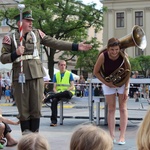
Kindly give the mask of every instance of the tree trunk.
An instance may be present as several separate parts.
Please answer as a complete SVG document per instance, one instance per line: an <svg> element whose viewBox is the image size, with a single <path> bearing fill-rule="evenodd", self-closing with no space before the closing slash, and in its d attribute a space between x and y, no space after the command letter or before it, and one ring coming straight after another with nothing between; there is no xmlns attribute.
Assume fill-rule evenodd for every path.
<svg viewBox="0 0 150 150"><path fill-rule="evenodd" d="M54 59L54 55L56 50L51 48L49 48L50 52L49 51L49 56L47 57L48 59L48 63L49 74L50 76L52 82L53 80L54 70L54 66L55 62ZM53 87L53 84L49 84L49 91L52 91Z"/></svg>

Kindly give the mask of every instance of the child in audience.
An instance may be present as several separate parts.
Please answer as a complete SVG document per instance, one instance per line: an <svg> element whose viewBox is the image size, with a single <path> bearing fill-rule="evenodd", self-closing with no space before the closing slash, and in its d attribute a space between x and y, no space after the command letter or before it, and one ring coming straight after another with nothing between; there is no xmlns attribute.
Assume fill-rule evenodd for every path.
<svg viewBox="0 0 150 150"><path fill-rule="evenodd" d="M18 144L17 150L50 150L50 147L48 142L47 139L40 134L39 133L35 133L31 132L32 133L29 133L23 136L20 140Z"/></svg>
<svg viewBox="0 0 150 150"><path fill-rule="evenodd" d="M74 132L71 138L70 146L70 150L112 150L113 146L113 143L111 138L109 134L102 129L96 126L92 125L81 125L83 126L79 126Z"/></svg>
<svg viewBox="0 0 150 150"><path fill-rule="evenodd" d="M10 102L11 91L9 87L10 86L6 86L5 95L5 101L6 99L5 103L7 103L8 100Z"/></svg>
<svg viewBox="0 0 150 150"><path fill-rule="evenodd" d="M137 134L137 144L138 150L150 150L150 109L149 109L146 114L142 122L141 121L141 125L139 127Z"/></svg>
<svg viewBox="0 0 150 150"><path fill-rule="evenodd" d="M2 116L2 112L0 108L0 149L3 149L3 144L5 143L5 139L4 138L8 139L7 140L7 145L5 145L10 147L11 146L15 146L18 142L14 139L12 138L10 134L11 130L9 126L6 124L18 125L19 123L19 121L15 122L6 118Z"/></svg>

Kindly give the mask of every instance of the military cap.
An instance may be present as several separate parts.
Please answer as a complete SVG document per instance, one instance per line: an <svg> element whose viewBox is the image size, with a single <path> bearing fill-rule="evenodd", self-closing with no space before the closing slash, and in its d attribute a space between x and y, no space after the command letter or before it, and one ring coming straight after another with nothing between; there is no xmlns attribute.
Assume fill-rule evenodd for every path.
<svg viewBox="0 0 150 150"><path fill-rule="evenodd" d="M32 18L32 12L30 11L26 11L22 13L22 19L33 20L31 21L35 20ZM19 14L15 16L14 19L18 22L20 19L20 14Z"/></svg>

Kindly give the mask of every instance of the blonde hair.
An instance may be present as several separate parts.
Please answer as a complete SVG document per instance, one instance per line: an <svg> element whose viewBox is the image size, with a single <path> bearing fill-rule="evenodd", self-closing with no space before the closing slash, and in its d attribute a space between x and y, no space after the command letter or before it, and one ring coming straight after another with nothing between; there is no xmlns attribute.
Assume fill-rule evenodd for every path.
<svg viewBox="0 0 150 150"><path fill-rule="evenodd" d="M40 134L38 133L28 133L28 134L23 136L20 140L18 144L18 145L17 149L20 150L50 150L50 147L48 142L47 139Z"/></svg>
<svg viewBox="0 0 150 150"><path fill-rule="evenodd" d="M150 114L150 109L149 109L146 114L144 118L139 127L137 134L137 144L138 150L150 150L150 118L149 120Z"/></svg>
<svg viewBox="0 0 150 150"><path fill-rule="evenodd" d="M108 133L102 129L96 126L92 125L81 125L83 126L79 126L74 132L71 138L70 145L70 150L112 150L113 146L112 140Z"/></svg>

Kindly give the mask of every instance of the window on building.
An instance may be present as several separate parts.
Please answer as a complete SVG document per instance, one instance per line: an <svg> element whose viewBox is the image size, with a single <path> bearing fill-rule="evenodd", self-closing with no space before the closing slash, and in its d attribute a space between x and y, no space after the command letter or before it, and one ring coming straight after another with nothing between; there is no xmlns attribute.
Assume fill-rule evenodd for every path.
<svg viewBox="0 0 150 150"><path fill-rule="evenodd" d="M6 19L3 19L1 22L1 26L7 26L6 21Z"/></svg>
<svg viewBox="0 0 150 150"><path fill-rule="evenodd" d="M135 14L135 24L141 26L143 26L143 11L136 11Z"/></svg>
<svg viewBox="0 0 150 150"><path fill-rule="evenodd" d="M117 13L116 14L116 24L117 28L122 27L124 27L124 12L119 12Z"/></svg>
<svg viewBox="0 0 150 150"><path fill-rule="evenodd" d="M143 51L137 47L135 47L135 56L139 56L143 55Z"/></svg>

